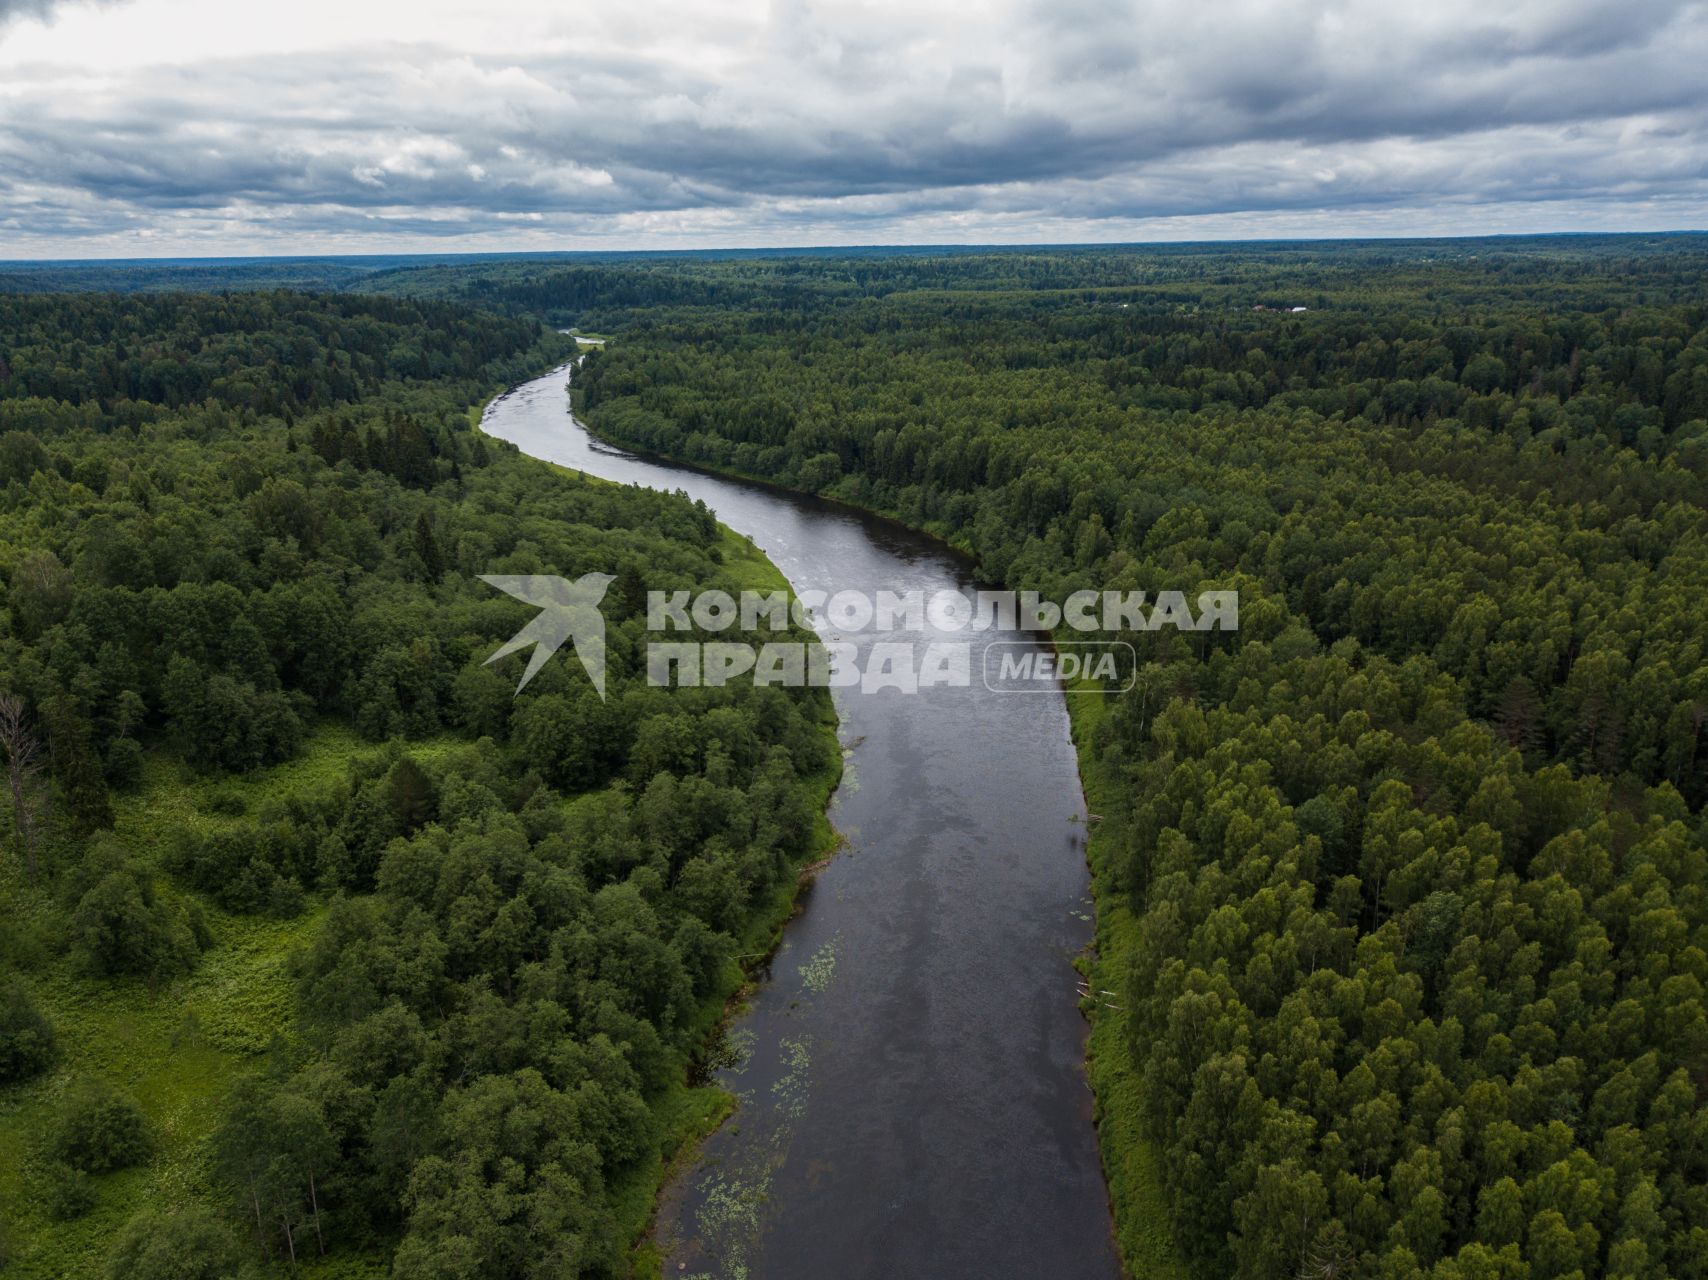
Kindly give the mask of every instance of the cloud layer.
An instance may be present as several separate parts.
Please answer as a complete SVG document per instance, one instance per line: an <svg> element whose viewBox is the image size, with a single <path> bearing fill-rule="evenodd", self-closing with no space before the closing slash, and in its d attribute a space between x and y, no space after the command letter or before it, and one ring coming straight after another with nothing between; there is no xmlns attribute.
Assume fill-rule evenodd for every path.
<svg viewBox="0 0 1708 1280"><path fill-rule="evenodd" d="M0 256L984 240L1097 240L1237 234L1330 234L1708 226L1708 7L1671 0L1550 0L1501 6L1450 0L1408 12L1386 3L1254 0L1209 6L1177 0L1034 0L976 5L772 3L561 7L505 3L386 6L308 3L281 20L240 23L208 0L136 0L113 8L0 0Z"/></svg>

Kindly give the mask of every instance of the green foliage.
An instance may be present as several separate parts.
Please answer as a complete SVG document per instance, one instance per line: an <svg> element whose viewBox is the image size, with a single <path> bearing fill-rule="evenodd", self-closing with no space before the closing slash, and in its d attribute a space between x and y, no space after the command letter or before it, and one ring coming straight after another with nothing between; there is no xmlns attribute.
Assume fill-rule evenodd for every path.
<svg viewBox="0 0 1708 1280"><path fill-rule="evenodd" d="M55 1162L48 1165L40 1176L40 1189L44 1212L51 1220L65 1222L84 1216L94 1205L97 1197L88 1176L83 1170L63 1162Z"/></svg>
<svg viewBox="0 0 1708 1280"><path fill-rule="evenodd" d="M78 968L93 976L139 975L154 981L189 969L200 947L193 919L188 913L158 893L146 872L129 865L109 871L82 895L70 917L74 954Z"/></svg>
<svg viewBox="0 0 1708 1280"><path fill-rule="evenodd" d="M846 298L829 288L838 271L795 264L793 282L826 286L824 301L787 326L765 312L646 311L619 343L592 353L578 385L595 428L624 443L825 493L902 516L964 545L1003 578L1059 596L1086 581L1121 587L1239 577L1287 607L1324 644L1347 636L1395 658L1422 652L1462 682L1469 709L1538 759L1675 786L1695 808L1708 796L1702 668L1708 625L1696 603L1708 532L1697 496L1708 473L1708 345L1700 296L1688 292L1694 256L1677 259L1673 306L1627 294L1598 263L1546 286L1504 260L1416 273L1366 270L1330 255L1305 318L1251 310L1249 299L1295 274L1224 250L1232 283L1205 284L1178 259L1112 254L1040 258L1036 270L1114 279L1137 268L1159 277L1155 291L1005 290L1009 258L947 260L943 271L976 284L977 293L901 292L923 263L865 264L867 290Z"/></svg>
<svg viewBox="0 0 1708 1280"><path fill-rule="evenodd" d="M166 1168L89 1181L57 1147L30 1167L26 1263L45 1275L107 1252L116 1205L216 1205L246 1236L243 1265L455 1267L472 1276L619 1271L679 1125L652 1112L675 1108L684 1063L737 979L735 935L776 919L799 860L823 846L822 803L838 762L822 691L660 690L645 685L642 581L736 589L771 569L682 498L608 486L533 463L473 431L465 407L508 377L535 372L570 345L538 327L436 305L262 294L236 298L0 298L0 452L9 484L0 547L13 626L0 638L0 685L17 691L44 733L58 814L41 889L5 884L39 924L13 951L55 983L54 1010L73 1070L112 1050L136 1084ZM578 574L597 567L631 585L607 600L608 703L573 662L551 663L517 700L517 659L495 670L483 661L529 614L475 579L482 572ZM190 1210L135 1219L111 1256L114 1274L232 1274L230 1240ZM667 719L686 728L691 750L636 757L634 725ZM660 811L668 787L680 787L681 818ZM654 802L641 812L628 779L638 776Z"/></svg>
<svg viewBox="0 0 1708 1280"><path fill-rule="evenodd" d="M8 1278L99 1274L123 1221L146 1209L208 1202L207 1142L235 1078L254 1070L293 1024L289 956L310 939L325 908L310 895L303 914L284 921L267 915L233 915L206 901L206 944L193 970L152 988L133 980L81 976L65 953L66 915L75 901L0 875L0 903L5 912L6 961L27 968L37 1004L54 1025L59 1048L57 1069L5 1091L0 1097L0 1210L12 1228L13 1262ZM226 809L253 816L281 798L338 784L355 760L388 767L352 733L321 728L307 744L303 757L258 776L216 779L190 773L161 751L150 751L139 791L115 796L117 846L125 850L170 849L180 829L213 830L233 822ZM147 1117L156 1152L145 1166L76 1180L94 1196L93 1211L65 1222L52 1220L46 1194L52 1171L42 1147L68 1083L83 1075L99 1075L135 1098ZM452 744L438 741L413 745L421 758L432 759ZM84 856L100 863L113 854L113 842L101 842ZM351 1277L370 1253L344 1255Z"/></svg>
<svg viewBox="0 0 1708 1280"><path fill-rule="evenodd" d="M349 850L377 847L372 894L335 901L298 969L304 1061L283 1084L257 1080L233 1096L216 1145L221 1180L267 1254L302 1257L367 1233L401 1231L399 1273L483 1276L605 1272L623 1253L608 1189L657 1164L662 1141L648 1101L669 1094L728 985L735 931L768 915L794 864L822 839L811 818L835 752L799 703L775 689L730 688L625 693L628 706L667 697L700 726L716 782L699 756L679 761L684 777L660 773L646 795L688 786L672 823L616 785L566 806L535 777L517 786L488 742L426 764L403 754L381 773L354 774L340 813L325 816ZM709 898L695 889L714 867L730 892ZM803 825L786 817L798 804L810 815Z"/></svg>
<svg viewBox="0 0 1708 1280"><path fill-rule="evenodd" d="M1084 772L1102 820L1092 845L1099 909L1093 1077L1123 1244L1136 1266L1172 1270L1162 1215L1195 1276L1703 1276L1708 1247L1704 1121L1708 648L1708 355L1701 242L1687 238L783 257L441 267L376 276L374 292L427 292L620 333L577 380L595 426L622 441L874 507L951 538L1017 589L1239 587L1238 634L1134 633L1136 687L1099 716L1077 711ZM233 1097L216 1146L219 1183L258 1257L306 1259L394 1239L400 1272L477 1276L608 1271L666 1138L659 1116L744 935L787 892L789 863L814 841L822 709L773 691L644 689L634 584L739 585L704 509L548 473L469 431L468 401L564 348L530 321L483 319L437 304L256 294L240 299L24 299L0 304L1 563L11 619L0 670L42 728L65 835L48 861L89 971L181 973L204 933L129 850L77 839L120 814L139 750L161 741L210 774L287 762L326 718L376 741L458 732L491 739L452 758L397 748L286 804L249 804L213 833L199 817L168 842L168 868L215 905L280 917L335 892L295 972L298 1016L265 1076ZM550 665L521 701L481 659L522 620L472 573L612 571L612 698L601 704L570 664Z"/></svg>
<svg viewBox="0 0 1708 1280"><path fill-rule="evenodd" d="M447 1154L428 1156L414 1166L404 1200L412 1224L393 1265L399 1280L456 1277L460 1280L480 1280L611 1273L618 1259L602 1206L589 1202L588 1188L597 1182L597 1154L584 1140L575 1098L551 1087L536 1071L524 1070L512 1075L491 1075L447 1095L439 1113Z"/></svg>
<svg viewBox="0 0 1708 1280"><path fill-rule="evenodd" d="M239 1254L228 1227L204 1210L190 1208L172 1212L147 1211L133 1219L122 1231L105 1269L106 1280L227 1280L238 1272Z"/></svg>
<svg viewBox="0 0 1708 1280"><path fill-rule="evenodd" d="M149 1158L153 1145L145 1117L134 1100L96 1078L83 1078L68 1089L54 1120L47 1147L49 1159L84 1173L104 1173L136 1165Z"/></svg>
<svg viewBox="0 0 1708 1280"><path fill-rule="evenodd" d="M30 990L21 977L14 975L0 990L0 1086L30 1078L48 1069L56 1060L57 1048L53 1026L36 1003Z"/></svg>

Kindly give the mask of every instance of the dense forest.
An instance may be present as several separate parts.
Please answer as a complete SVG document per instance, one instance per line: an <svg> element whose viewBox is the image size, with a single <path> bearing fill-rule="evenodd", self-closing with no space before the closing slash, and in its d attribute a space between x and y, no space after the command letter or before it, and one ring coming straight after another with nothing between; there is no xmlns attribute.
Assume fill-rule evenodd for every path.
<svg viewBox="0 0 1708 1280"><path fill-rule="evenodd" d="M1136 1275L1157 1255L1153 1203L1193 1277L1708 1278L1708 245L1680 236L982 252L747 254L363 266L334 297L269 292L259 268L217 275L225 297L50 295L0 298L1 736L11 773L0 983L0 1158L0 1251L22 1275L223 1276L244 1268L386 1266L400 1276L622 1275L666 1152L695 1121L681 1071L809 849L835 762L823 701L755 688L652 690L637 679L641 583L740 586L767 568L690 502L558 475L469 430L468 405L566 351L538 321L614 335L576 377L587 420L614 441L881 510L957 543L1014 589L1240 590L1237 633L1137 632L1131 693L1069 698L1096 825L1090 846L1097 902L1091 1076L1119 1236ZM560 661L514 700L515 669L482 662L527 616L474 574L612 571L610 700ZM196 1123L90 1045L180 998L192 1009L170 1051L216 1064ZM210 982L242 991L249 1023L192 1018ZM289 940L272 996L235 960ZM78 1013L113 992L122 1018Z"/></svg>
<svg viewBox="0 0 1708 1280"><path fill-rule="evenodd" d="M946 536L1016 589L1238 587L1242 626L1235 634L1136 633L1137 687L1104 709L1073 699L1102 826L1094 843L1102 985L1122 992L1119 1007L1098 1006L1093 1071L1122 1240L1142 1232L1123 1182L1129 1134L1155 1149L1174 1235L1194 1276L1708 1277L1708 862L1708 664L1708 304L1700 239L1673 241L1466 243L791 261L430 274L434 290L618 334L577 380L588 421L614 441L844 499Z"/></svg>
<svg viewBox="0 0 1708 1280"><path fill-rule="evenodd" d="M0 296L0 739L9 781L0 905L0 1267L6 1274L174 1280L263 1272L489 1278L625 1275L666 1156L716 1104L684 1088L684 1073L750 953L785 911L800 860L823 846L823 805L840 763L823 692L744 686L666 690L645 683L643 586L779 586L766 562L687 498L602 484L531 461L472 428L471 405L564 359L573 344L537 324L440 303L265 292ZM567 658L548 665L517 699L522 657L484 663L533 613L475 575L613 573L607 600L608 698Z"/></svg>

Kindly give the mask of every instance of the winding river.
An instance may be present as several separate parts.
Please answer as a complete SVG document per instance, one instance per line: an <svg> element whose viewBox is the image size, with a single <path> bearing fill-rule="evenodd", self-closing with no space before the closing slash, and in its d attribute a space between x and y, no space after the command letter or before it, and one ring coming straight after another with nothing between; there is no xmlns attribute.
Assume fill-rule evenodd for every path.
<svg viewBox="0 0 1708 1280"><path fill-rule="evenodd" d="M837 692L847 771L830 816L847 843L807 890L749 1010L728 1030L716 1077L741 1099L738 1110L661 1200L656 1230L668 1275L742 1280L1112 1280L1119 1275L1082 1064L1086 1036L1070 960L1092 939L1082 802L1062 695L995 694L982 687L974 657L973 687ZM482 427L534 456L616 481L687 492L757 544L799 590L971 591L970 566L937 542L843 507L637 457L597 442L568 411L567 367L516 388L489 406ZM980 638L1027 643L1025 635L984 632ZM869 632L834 637L865 646ZM885 641L933 638L890 632Z"/></svg>

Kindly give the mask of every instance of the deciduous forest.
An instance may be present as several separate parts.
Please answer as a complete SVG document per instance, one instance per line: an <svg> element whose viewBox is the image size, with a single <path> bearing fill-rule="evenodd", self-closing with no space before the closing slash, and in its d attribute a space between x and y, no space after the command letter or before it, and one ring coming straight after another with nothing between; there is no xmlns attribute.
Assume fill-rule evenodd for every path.
<svg viewBox="0 0 1708 1280"><path fill-rule="evenodd" d="M824 847L823 805L840 763L823 692L744 686L664 691L644 683L642 584L775 588L776 571L699 504L553 470L476 431L473 411L489 395L564 358L572 344L530 319L501 319L445 304L251 291L220 296L23 295L0 299L0 565L7 591L0 647L0 738L9 772L5 854L0 875L0 1267L6 1274L172 1280L254 1273L492 1277L625 1275L667 1155L725 1105L713 1091L686 1087L685 1068L741 975L734 956L759 950L786 910L799 862ZM561 659L514 698L524 657L484 663L533 613L475 575L614 573L607 599L608 698Z"/></svg>

